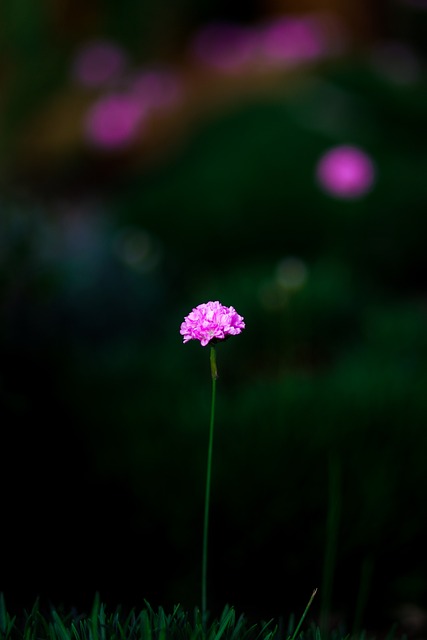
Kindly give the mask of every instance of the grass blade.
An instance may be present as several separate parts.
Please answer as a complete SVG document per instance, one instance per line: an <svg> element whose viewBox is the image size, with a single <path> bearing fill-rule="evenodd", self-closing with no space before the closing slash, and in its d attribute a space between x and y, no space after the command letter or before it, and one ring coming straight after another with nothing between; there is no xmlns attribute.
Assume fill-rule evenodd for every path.
<svg viewBox="0 0 427 640"><path fill-rule="evenodd" d="M314 598L317 592L317 587L313 592L305 609L295 630L291 638L291 640L295 640L297 636L305 618L311 605Z"/></svg>

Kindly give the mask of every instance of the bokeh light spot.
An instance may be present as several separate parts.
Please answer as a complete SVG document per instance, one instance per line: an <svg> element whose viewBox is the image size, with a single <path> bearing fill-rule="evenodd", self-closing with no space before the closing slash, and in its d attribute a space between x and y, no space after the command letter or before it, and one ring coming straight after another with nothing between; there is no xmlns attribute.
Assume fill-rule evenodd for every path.
<svg viewBox="0 0 427 640"><path fill-rule="evenodd" d="M118 258L128 267L136 271L144 273L154 270L159 264L162 258L162 252L160 243L152 234L143 229L131 227L126 227L119 232L114 239L114 251Z"/></svg>
<svg viewBox="0 0 427 640"><path fill-rule="evenodd" d="M117 79L122 74L126 67L127 63L127 57L123 49L114 43L107 41L100 41L96 42L92 42L82 47L76 54L72 68L72 74L75 80L80 84L87 87L99 87Z"/></svg>
<svg viewBox="0 0 427 640"><path fill-rule="evenodd" d="M380 44L373 49L370 59L375 70L384 78L396 84L403 85L412 85L421 80L422 74L421 64L414 50L403 42L394 41Z"/></svg>
<svg viewBox="0 0 427 640"><path fill-rule="evenodd" d="M355 199L363 196L370 191L374 183L376 173L373 161L364 151L357 147L348 145L341 145L333 148L326 152L320 159L316 167L316 177L319 184L326 192L335 197L346 199Z"/></svg>
<svg viewBox="0 0 427 640"><path fill-rule="evenodd" d="M309 60L317 59L326 53L328 48L324 33L319 22L310 17L282 17L267 25L263 31L261 48L263 56L271 62L293 64Z"/></svg>
<svg viewBox="0 0 427 640"><path fill-rule="evenodd" d="M191 48L194 56L199 62L208 66L224 72L231 72L238 71L253 61L258 51L258 35L256 31L248 27L226 23L214 23L204 26L194 37Z"/></svg>
<svg viewBox="0 0 427 640"><path fill-rule="evenodd" d="M158 70L148 69L135 74L133 78L130 82L129 91L147 107L157 109L169 108L179 104L183 97L184 91L182 82L178 75L174 71L165 69Z"/></svg>
<svg viewBox="0 0 427 640"><path fill-rule="evenodd" d="M306 264L299 258L291 256L283 259L278 263L276 274L278 284L284 289L288 291L295 291L304 286L307 278L308 272Z"/></svg>
<svg viewBox="0 0 427 640"><path fill-rule="evenodd" d="M85 123L85 131L87 140L95 146L106 149L113 149L127 145L134 139L142 119L145 114L145 110L140 101L131 95L125 94L115 94L99 98L91 107L86 114Z"/></svg>

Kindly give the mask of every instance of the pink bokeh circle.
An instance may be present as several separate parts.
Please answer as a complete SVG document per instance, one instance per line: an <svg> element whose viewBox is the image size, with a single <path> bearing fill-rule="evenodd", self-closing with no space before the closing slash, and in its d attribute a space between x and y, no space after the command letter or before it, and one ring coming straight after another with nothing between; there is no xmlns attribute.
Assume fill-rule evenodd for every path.
<svg viewBox="0 0 427 640"><path fill-rule="evenodd" d="M72 69L72 74L76 82L85 87L100 87L118 79L124 71L127 64L127 56L124 50L120 46L113 42L107 41L93 41L80 48L74 59Z"/></svg>
<svg viewBox="0 0 427 640"><path fill-rule="evenodd" d="M333 148L326 152L320 159L316 167L316 178L318 183L324 191L337 198L350 199L356 199L361 197L368 193L372 188L375 180L376 174L374 163L368 154L358 147L349 145L342 145Z"/></svg>
<svg viewBox="0 0 427 640"><path fill-rule="evenodd" d="M85 123L85 132L86 138L93 146L106 149L113 149L125 146L129 144L135 139L141 122L145 115L145 110L139 101L133 96L125 94L113 94L99 98L91 107L86 114Z"/></svg>

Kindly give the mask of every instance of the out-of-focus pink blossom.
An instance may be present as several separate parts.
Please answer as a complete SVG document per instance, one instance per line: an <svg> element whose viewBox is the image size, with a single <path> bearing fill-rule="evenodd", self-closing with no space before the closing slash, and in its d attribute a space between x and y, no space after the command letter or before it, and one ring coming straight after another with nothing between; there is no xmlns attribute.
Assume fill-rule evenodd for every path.
<svg viewBox="0 0 427 640"><path fill-rule="evenodd" d="M183 98L183 86L177 74L171 70L165 69L156 70L152 69L147 69L135 75L130 81L128 89L135 97L140 99L146 107L150 108L159 109L175 106Z"/></svg>
<svg viewBox="0 0 427 640"><path fill-rule="evenodd" d="M258 33L253 28L227 23L214 23L205 26L197 33L192 43L192 53L200 62L208 66L224 72L234 72L240 70L251 62L257 54L258 44Z"/></svg>
<svg viewBox="0 0 427 640"><path fill-rule="evenodd" d="M89 142L98 147L108 149L112 149L124 146L128 144L134 139L145 113L144 109L140 102L131 95L124 94L112 94L101 98L96 101L87 112L85 120L85 130L86 136Z"/></svg>
<svg viewBox="0 0 427 640"><path fill-rule="evenodd" d="M262 30L260 41L260 54L270 62L292 64L313 60L323 56L329 52L329 46L326 33L322 21L312 16L291 17L284 16L267 24Z"/></svg>
<svg viewBox="0 0 427 640"><path fill-rule="evenodd" d="M96 41L83 46L78 52L74 60L72 71L73 76L76 81L82 85L88 87L100 87L119 78L125 69L127 64L127 57L123 49L115 43L107 41Z"/></svg>
<svg viewBox="0 0 427 640"><path fill-rule="evenodd" d="M245 327L244 318L238 314L232 306L227 307L216 301L211 301L199 305L185 318L181 325L180 334L183 335L183 342L185 343L191 340L199 340L202 346L222 341L233 335L240 334Z"/></svg>
<svg viewBox="0 0 427 640"><path fill-rule="evenodd" d="M374 183L376 173L374 164L370 157L361 149L357 147L348 145L343 145L332 148L321 157L316 168L316 177L318 182L324 190L333 196L346 199L356 199L366 194L372 187Z"/></svg>

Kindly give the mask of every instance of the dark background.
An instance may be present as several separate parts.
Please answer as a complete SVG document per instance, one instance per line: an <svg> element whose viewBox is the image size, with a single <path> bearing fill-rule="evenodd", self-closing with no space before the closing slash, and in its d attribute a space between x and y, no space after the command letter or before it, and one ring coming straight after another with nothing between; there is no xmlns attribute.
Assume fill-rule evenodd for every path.
<svg viewBox="0 0 427 640"><path fill-rule="evenodd" d="M109 607L180 604L191 610L199 604L203 504L210 400L209 352L193 342L182 347L179 325L193 306L210 299L234 306L248 324L243 334L218 347L218 380L209 555L209 606L215 615L228 603L256 620L301 613L314 587L320 587L312 615L326 605L324 561L328 542L328 508L337 518L331 611L351 628L360 609L364 625L382 629L409 610L417 615L408 631L419 631L426 602L427 467L426 194L426 8L423 2L342 3L281 1L234 3L209 1L35 2L9 0L1 8L0 296L1 510L2 548L0 586L9 608L31 607L37 595L44 602L90 610L96 590ZM171 67L183 83L183 99L146 119L129 143L113 150L95 146L85 136L85 115L93 101L116 87L84 88L72 76L73 59L84 45L100 38L118 44L127 54L127 70ZM210 68L193 57L191 44L200 27L217 21L257 28L280 15L309 15L314 9L334 17L328 56L287 67L250 65L232 73ZM374 188L357 199L338 198L322 189L315 179L315 165L325 151L343 143L364 148L376 165ZM127 75L115 80L122 88Z"/></svg>

